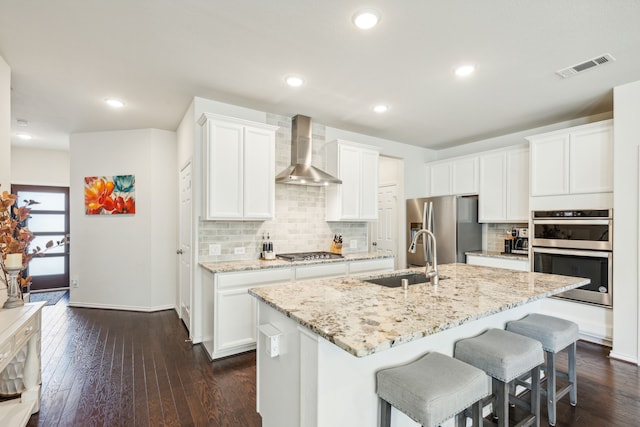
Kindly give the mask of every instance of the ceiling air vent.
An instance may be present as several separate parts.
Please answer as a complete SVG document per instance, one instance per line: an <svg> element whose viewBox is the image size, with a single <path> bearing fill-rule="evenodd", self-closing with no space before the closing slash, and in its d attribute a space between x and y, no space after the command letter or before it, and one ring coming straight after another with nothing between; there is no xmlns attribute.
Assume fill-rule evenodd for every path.
<svg viewBox="0 0 640 427"><path fill-rule="evenodd" d="M564 78L568 78L590 69L615 61L615 58L611 55L607 53L597 57L590 59L586 61L563 69L557 71L557 73Z"/></svg>

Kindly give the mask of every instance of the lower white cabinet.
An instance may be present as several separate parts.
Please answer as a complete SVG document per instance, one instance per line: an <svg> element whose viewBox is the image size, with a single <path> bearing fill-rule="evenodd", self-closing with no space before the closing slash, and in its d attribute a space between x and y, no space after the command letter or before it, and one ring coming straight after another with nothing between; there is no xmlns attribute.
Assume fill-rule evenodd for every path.
<svg viewBox="0 0 640 427"><path fill-rule="evenodd" d="M369 272L386 271L392 271L394 268L394 258L383 258L381 259L365 260L357 261L353 261L349 263L349 274L357 274Z"/></svg>
<svg viewBox="0 0 640 427"><path fill-rule="evenodd" d="M204 313L203 318L203 345L212 360L255 349L257 328L256 313L256 299L248 294L248 289L299 280L334 277L376 271L389 271L394 269L394 258L340 262L336 262L268 269L214 273L206 271L203 278Z"/></svg>
<svg viewBox="0 0 640 427"><path fill-rule="evenodd" d="M496 257L475 255L466 255L466 263L472 265L514 270L525 271L530 271L530 263L528 258L517 259L517 258Z"/></svg>

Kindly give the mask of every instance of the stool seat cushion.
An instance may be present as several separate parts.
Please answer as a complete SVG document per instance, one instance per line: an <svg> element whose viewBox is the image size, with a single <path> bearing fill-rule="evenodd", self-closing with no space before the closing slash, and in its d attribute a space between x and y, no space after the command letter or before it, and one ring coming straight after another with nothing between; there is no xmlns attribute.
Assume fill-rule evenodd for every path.
<svg viewBox="0 0 640 427"><path fill-rule="evenodd" d="M482 334L475 337L460 340L455 345L455 357L483 370L492 377L507 383L544 362L544 355L541 343L533 339L511 332L499 329L490 329Z"/></svg>
<svg viewBox="0 0 640 427"><path fill-rule="evenodd" d="M535 339L541 342L545 351L549 351L555 353L559 352L579 339L579 329L576 323L555 317L534 313L528 315L521 320L513 321L507 323L507 330Z"/></svg>
<svg viewBox="0 0 640 427"><path fill-rule="evenodd" d="M381 370L377 372L377 395L425 427L437 426L491 393L491 380L483 371L451 357L433 351L414 362L400 366Z"/></svg>

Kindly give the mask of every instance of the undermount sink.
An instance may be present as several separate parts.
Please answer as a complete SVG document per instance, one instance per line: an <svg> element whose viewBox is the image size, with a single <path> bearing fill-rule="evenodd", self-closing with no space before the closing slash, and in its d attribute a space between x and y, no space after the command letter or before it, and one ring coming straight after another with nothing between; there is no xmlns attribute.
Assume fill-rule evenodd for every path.
<svg viewBox="0 0 640 427"><path fill-rule="evenodd" d="M409 273L406 274L395 276L379 278L366 280L366 282L372 283L383 286L392 288L397 287L402 287L402 279L407 279L410 285L429 282L429 278L428 280L423 273ZM440 276L439 279L442 280L449 278L445 276Z"/></svg>

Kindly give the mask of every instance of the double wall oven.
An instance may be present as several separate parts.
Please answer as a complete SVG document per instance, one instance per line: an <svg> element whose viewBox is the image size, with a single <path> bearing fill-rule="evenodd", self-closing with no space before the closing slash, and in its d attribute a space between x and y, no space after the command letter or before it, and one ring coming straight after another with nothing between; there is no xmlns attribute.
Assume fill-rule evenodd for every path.
<svg viewBox="0 0 640 427"><path fill-rule="evenodd" d="M532 271L547 273L589 278L591 283L582 287L558 295L557 297L610 307L612 303L612 280L613 218L611 209L598 210L540 211L533 211L530 236Z"/></svg>

